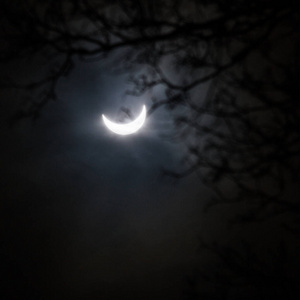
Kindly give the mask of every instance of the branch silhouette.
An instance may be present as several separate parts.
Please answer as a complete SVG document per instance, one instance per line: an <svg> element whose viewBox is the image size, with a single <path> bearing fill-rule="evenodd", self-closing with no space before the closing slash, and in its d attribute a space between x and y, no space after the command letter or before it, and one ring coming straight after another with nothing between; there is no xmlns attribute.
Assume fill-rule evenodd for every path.
<svg viewBox="0 0 300 300"><path fill-rule="evenodd" d="M194 174L203 183L210 187L215 195L207 205L207 209L215 205L227 203L234 204L243 202L248 210L240 212L231 220L231 224L242 224L252 222L262 222L286 213L294 215L293 221L282 222L281 227L298 238L300 230L299 220L300 204L295 193L287 194L290 189L299 182L300 126L299 91L299 10L297 1L241 0L227 1L219 0L203 1L185 0L167 1L138 0L60 1L15 1L3 0L0 5L0 19L2 31L0 37L0 64L5 65L26 60L36 64L43 58L44 64L38 78L23 83L1 74L0 88L21 89L24 94L24 104L16 114L13 121L17 121L23 118L37 118L49 102L57 98L57 86L60 80L71 73L78 59L84 61L104 60L113 54L117 54L116 66L129 77L130 87L124 93L139 97L151 90L154 94L152 104L148 111L149 116L162 107L168 108L173 116L175 131L173 140L185 146L183 162L176 170L166 168L163 173L180 179ZM213 264L213 272L196 270L195 275L188 278L190 299L234 299L229 290L237 292L235 299L244 299L248 293L250 299L269 299L268 295L274 295L274 290L283 295L291 294L291 290L297 290L298 281L281 274L280 264L266 265L252 249L251 245L233 246L214 244L202 244L202 249L207 249L218 258L219 264ZM282 263L286 258L284 246L279 246L281 257ZM200 286L218 288L219 295L206 289ZM124 106L123 113L130 117L130 111Z"/></svg>
<svg viewBox="0 0 300 300"><path fill-rule="evenodd" d="M274 201L283 194L287 176L298 180L299 132L299 107L297 99L298 91L299 60L297 56L299 12L295 1L285 1L275 4L268 1L235 1L229 6L223 1L162 1L159 6L151 1L67 1L56 2L26 1L17 4L7 0L1 3L1 19L2 27L0 57L1 64L26 59L36 60L43 56L47 61L38 79L23 83L4 77L0 80L1 88L16 88L24 90L25 104L15 116L15 120L26 117L37 118L48 102L57 99L56 88L60 79L70 74L77 58L82 60L105 59L112 53L119 51L118 65L130 77L131 87L126 93L137 96L159 87L165 96L155 96L149 111L150 115L163 105L171 110L181 106L185 106L185 113L181 115L174 113L174 123L177 129L179 140L186 145L186 165L183 171L165 170L165 173L179 178L196 173L204 183L212 187L221 201L236 201L252 197ZM223 180L230 180L238 190L236 196L224 195L221 188ZM289 43L290 52L273 54L279 45ZM271 180L275 189L268 190L263 180ZM205 98L200 90L208 86L208 91ZM142 72L135 72L133 66L139 66Z"/></svg>

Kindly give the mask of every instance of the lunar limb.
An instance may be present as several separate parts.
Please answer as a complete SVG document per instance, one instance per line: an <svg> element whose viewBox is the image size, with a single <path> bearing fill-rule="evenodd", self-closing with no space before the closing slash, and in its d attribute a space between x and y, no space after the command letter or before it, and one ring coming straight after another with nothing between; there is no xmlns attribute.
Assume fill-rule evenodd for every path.
<svg viewBox="0 0 300 300"><path fill-rule="evenodd" d="M102 114L102 118L105 125L108 129L117 134L122 135L127 135L132 134L140 130L144 123L146 118L146 107L144 104L142 110L140 114L134 121L127 123L117 123L113 122L107 118L104 114Z"/></svg>

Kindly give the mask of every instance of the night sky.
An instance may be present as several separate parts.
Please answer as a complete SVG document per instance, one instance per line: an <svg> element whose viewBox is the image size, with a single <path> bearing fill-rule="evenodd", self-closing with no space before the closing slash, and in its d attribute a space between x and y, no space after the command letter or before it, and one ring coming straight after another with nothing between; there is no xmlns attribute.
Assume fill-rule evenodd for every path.
<svg viewBox="0 0 300 300"><path fill-rule="evenodd" d="M197 258L198 236L200 223L199 213L209 194L207 188L199 189L199 185L191 178L179 182L163 175L163 167L175 168L180 159L180 146L169 142L160 136L173 128L167 111L161 111L148 117L145 125L140 132L131 136L116 136L105 128L101 119L101 113L113 114L118 112L126 81L123 75L113 75L102 64L79 64L70 77L61 82L58 93L60 100L47 106L37 121L25 119L10 127L7 122L9 114L15 109L14 91L4 93L1 114L1 158L1 192L6 200L2 204L2 220L4 228L4 244L6 287L8 295L34 294L39 297L45 293L49 299L86 299L120 297L126 299L163 299L172 295L180 295L184 289L185 279ZM139 114L141 105L136 98L126 100L126 105Z"/></svg>
<svg viewBox="0 0 300 300"><path fill-rule="evenodd" d="M291 300L299 289L300 245L298 228L287 231L285 225L298 220L298 211L289 211L272 215L272 207L266 209L272 217L248 223L245 218L233 223L237 216L246 215L258 203L254 202L223 203L207 208L214 195L214 191L203 184L195 174L178 179L164 173L163 169L174 170L180 169L187 146L182 142L175 142L168 138L176 133L171 111L163 106L147 117L145 124L138 133L127 136L118 136L107 130L101 119L102 113L116 121L125 119L122 107L128 107L135 118L144 104L150 108L153 95L149 91L138 98L124 93L130 86L126 74L114 69L116 56L112 55L107 60L88 62L77 61L71 73L60 79L57 89L58 100L47 103L37 121L30 118L19 119L11 125L11 118L22 104L22 92L17 89L0 89L0 138L1 254L3 275L0 299L134 299L140 300L155 299L199 299L193 296L196 290L201 290L204 296L200 299L272 299L278 295ZM42 66L25 59L21 63L13 61L2 66L3 74L16 77L21 81L38 77L43 71ZM298 182L289 181L285 187L284 199L293 199L298 210ZM249 285L231 285L229 269L249 279ZM195 93L204 97L208 86L201 86ZM214 277L219 271L222 284ZM230 185L226 191L231 194Z"/></svg>

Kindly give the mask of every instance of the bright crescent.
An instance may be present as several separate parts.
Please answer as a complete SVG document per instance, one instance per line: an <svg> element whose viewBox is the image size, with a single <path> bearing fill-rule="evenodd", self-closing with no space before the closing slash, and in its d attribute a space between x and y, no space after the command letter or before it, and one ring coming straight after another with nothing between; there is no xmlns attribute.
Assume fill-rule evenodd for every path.
<svg viewBox="0 0 300 300"><path fill-rule="evenodd" d="M117 134L122 135L127 135L132 134L138 131L143 125L145 121L146 117L146 108L144 104L142 110L140 114L134 121L127 123L122 124L113 122L108 119L104 114L102 114L102 118L105 125L108 129Z"/></svg>

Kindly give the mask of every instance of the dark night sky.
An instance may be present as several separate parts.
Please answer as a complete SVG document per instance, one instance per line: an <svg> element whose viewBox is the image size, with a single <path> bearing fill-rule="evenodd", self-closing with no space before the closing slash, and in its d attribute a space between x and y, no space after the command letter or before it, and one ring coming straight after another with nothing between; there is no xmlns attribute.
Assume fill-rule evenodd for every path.
<svg viewBox="0 0 300 300"><path fill-rule="evenodd" d="M184 296L188 286L188 276L201 269L205 275L222 269L225 264L219 263L213 252L201 251L201 240L218 248L213 242L235 246L244 240L252 247L242 250L243 255L250 248L257 253L263 273L248 274L254 286L266 286L271 283L266 300L276 296L277 274L288 280L283 285L286 291L299 286L300 253L299 230L294 234L284 229L284 224L298 216L291 211L260 222L235 224L229 222L235 215L246 212L256 204L242 201L236 204L224 203L205 211L205 206L214 193L203 185L195 174L179 180L162 175L162 168L179 169L186 145L172 142L164 137L175 132L169 110L161 108L149 116L140 132L131 136L118 136L106 130L100 117L103 113L115 120L122 117L121 106L127 106L135 116L139 113L143 104L150 107L152 94L148 92L141 97L125 96L124 92L129 86L125 74L113 70L115 57L111 56L109 61L88 63L78 62L69 76L60 79L57 91L59 100L49 103L42 111L40 118L34 122L29 118L20 120L10 128L8 120L20 106L21 92L15 89L8 90L0 89L0 146L1 244L2 269L5 278L1 291L4 295L2 299L135 299L139 300L156 299L191 299ZM20 64L13 62L2 67L3 73L22 80L39 77L43 69L41 64L25 60ZM299 188L298 182L287 184L284 198L297 200ZM247 299L239 297L253 291L250 286L235 290L227 297L234 299ZM216 286L201 286L207 292L219 296ZM207 87L200 86L193 93L205 97ZM278 246L281 242L285 244L285 251ZM230 194L230 185L224 188ZM161 92L156 89L155 96Z"/></svg>
<svg viewBox="0 0 300 300"><path fill-rule="evenodd" d="M9 283L7 287L17 293L46 293L51 298L75 299L79 297L110 299L115 295L128 295L128 299L162 299L173 294L174 299L183 292L186 276L197 259L198 236L200 223L199 212L209 193L207 189L199 187L194 178L186 179L176 182L161 175L161 167L176 167L182 154L180 145L172 144L159 136L173 129L168 113L162 110L148 118L144 127L138 134L131 136L117 136L107 131L101 121L100 114L116 115L120 107L126 81L124 76L113 75L103 64L78 64L71 76L61 81L58 92L60 100L47 106L41 117L34 123L30 120L22 120L10 129L6 121L18 104L13 100L17 91L3 92L1 135L2 142L1 153L1 184L4 195L3 211L5 270ZM127 97L125 103L135 113L139 112L143 100Z"/></svg>
<svg viewBox="0 0 300 300"><path fill-rule="evenodd" d="M73 73L61 81L58 92L60 100L47 106L35 123L28 119L22 120L10 129L6 121L19 104L13 100L17 95L15 90L2 92L1 127L1 193L3 197L1 218L4 241L2 249L4 261L5 287L6 299L22 299L13 297L24 295L39 299L182 299L187 285L187 278L197 266L206 263L207 256L199 252L199 237L207 241L229 242L233 244L244 238L258 249L265 261L271 260L278 241L291 238L290 251L295 257L288 267L290 274L297 273L296 262L298 242L282 231L280 225L285 216L261 226L260 223L231 227L227 221L236 213L247 210L243 203L236 206L221 205L206 213L202 209L212 194L208 189L201 185L195 176L176 181L161 175L161 167L178 167L184 146L177 144L172 144L159 135L174 130L167 111L162 110L148 117L145 127L137 134L132 136L117 136L108 132L102 123L100 117L103 112L116 117L122 102L136 113L140 110L141 100L147 105L147 98L122 98L126 83L125 76L113 75L105 64L78 64Z"/></svg>

